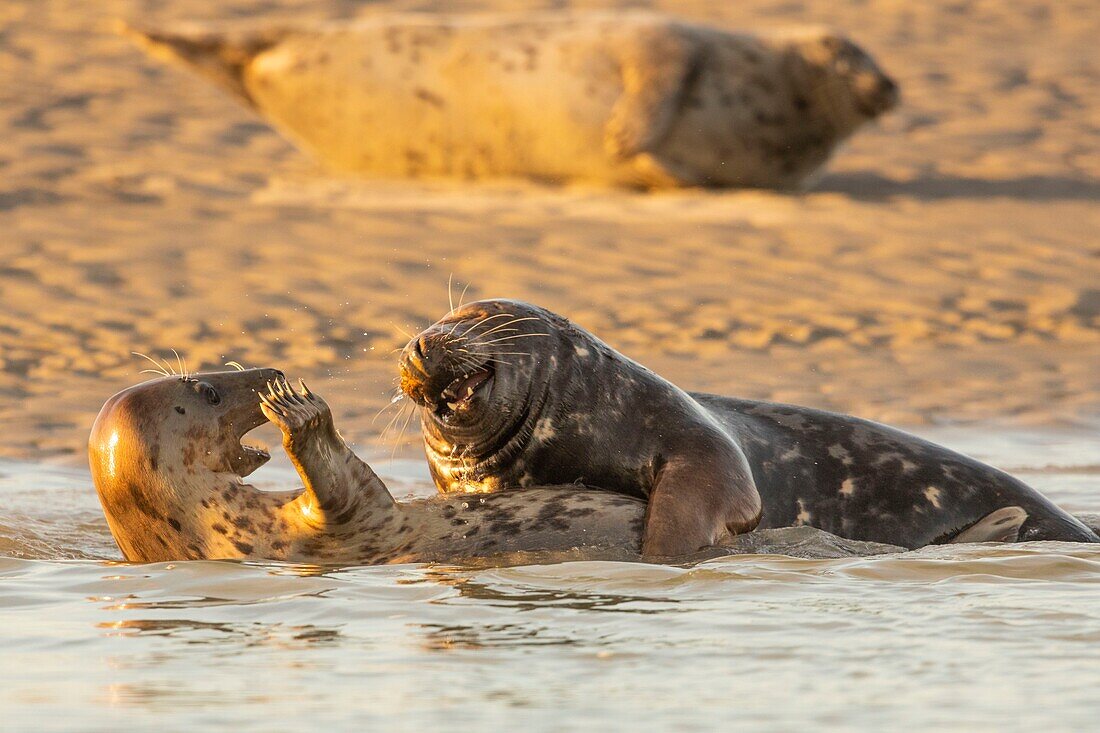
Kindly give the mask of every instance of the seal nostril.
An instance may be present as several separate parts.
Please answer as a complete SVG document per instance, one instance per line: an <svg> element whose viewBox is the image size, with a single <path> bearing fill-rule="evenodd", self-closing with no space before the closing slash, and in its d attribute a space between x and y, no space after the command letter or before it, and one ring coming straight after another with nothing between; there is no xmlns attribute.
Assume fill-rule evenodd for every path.
<svg viewBox="0 0 1100 733"><path fill-rule="evenodd" d="M422 335L415 340L414 346L414 350L417 356L422 360L425 359L428 342L427 337Z"/></svg>

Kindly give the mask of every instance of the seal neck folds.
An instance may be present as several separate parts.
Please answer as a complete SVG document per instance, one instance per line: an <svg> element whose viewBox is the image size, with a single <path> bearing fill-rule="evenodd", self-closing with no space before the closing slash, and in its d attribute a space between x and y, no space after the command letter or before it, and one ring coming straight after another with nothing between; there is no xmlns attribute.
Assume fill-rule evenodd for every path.
<svg viewBox="0 0 1100 733"><path fill-rule="evenodd" d="M573 369L574 348L562 331L567 322L539 308L515 301L495 300L470 304L453 311L410 341L400 357L402 391L420 406L425 446L436 483L443 491L489 491L503 486L499 472L518 458L537 435L540 420L545 419L550 392L562 373Z"/></svg>

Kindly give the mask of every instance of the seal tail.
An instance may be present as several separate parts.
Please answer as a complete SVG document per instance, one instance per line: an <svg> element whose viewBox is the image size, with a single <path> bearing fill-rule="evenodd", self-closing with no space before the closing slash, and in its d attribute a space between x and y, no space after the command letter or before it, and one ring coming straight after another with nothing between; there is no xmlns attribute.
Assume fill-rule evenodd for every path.
<svg viewBox="0 0 1100 733"><path fill-rule="evenodd" d="M195 28L177 31L160 31L134 27L123 21L117 21L116 31L132 40L154 58L170 62L181 62L197 71L252 107L256 105L245 83L244 74L251 60L277 43L286 33L281 30L255 31L235 33L217 32Z"/></svg>

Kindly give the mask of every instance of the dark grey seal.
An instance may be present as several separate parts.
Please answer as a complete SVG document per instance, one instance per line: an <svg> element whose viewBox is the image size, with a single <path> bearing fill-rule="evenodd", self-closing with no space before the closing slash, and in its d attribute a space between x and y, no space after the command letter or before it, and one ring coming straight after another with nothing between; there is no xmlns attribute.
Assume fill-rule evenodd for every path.
<svg viewBox="0 0 1100 733"><path fill-rule="evenodd" d="M752 529L810 525L846 538L915 548L935 543L1031 540L1100 541L1094 532L1024 483L990 466L898 430L866 420L803 407L685 392L560 316L524 302L487 299L455 310L411 340L401 355L402 390L419 405L426 450L433 476L440 492L492 491L509 487L577 483L648 499L643 554L650 556L683 555Z"/></svg>

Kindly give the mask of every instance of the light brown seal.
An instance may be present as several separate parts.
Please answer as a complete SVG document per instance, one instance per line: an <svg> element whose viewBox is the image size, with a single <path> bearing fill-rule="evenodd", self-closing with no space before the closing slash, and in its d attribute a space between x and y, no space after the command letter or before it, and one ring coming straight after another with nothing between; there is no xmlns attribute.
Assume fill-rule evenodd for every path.
<svg viewBox="0 0 1100 733"><path fill-rule="evenodd" d="M554 182L587 181L634 186L795 186L821 167L839 143L896 104L897 88L868 55L850 41L822 29L758 36L682 21L651 12L627 11L486 16L382 15L353 22L308 28L242 32L128 30L154 55L181 60L243 99L292 139L335 168L392 176L527 177Z"/></svg>

